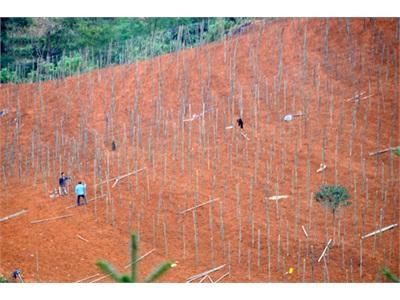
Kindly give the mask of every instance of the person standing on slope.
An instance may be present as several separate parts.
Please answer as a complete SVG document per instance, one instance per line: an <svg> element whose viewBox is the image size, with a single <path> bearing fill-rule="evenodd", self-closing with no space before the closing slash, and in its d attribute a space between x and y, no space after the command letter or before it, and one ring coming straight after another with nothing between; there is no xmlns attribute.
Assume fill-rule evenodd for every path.
<svg viewBox="0 0 400 300"><path fill-rule="evenodd" d="M80 181L79 181L77 185L75 187L75 192L77 196L77 206L80 206L80 198L82 197L85 203L86 204L87 204L86 197L85 198L86 190L86 184L84 182Z"/></svg>
<svg viewBox="0 0 400 300"><path fill-rule="evenodd" d="M243 125L244 125L243 121L241 117L240 116L237 120L238 126L242 129L243 129Z"/></svg>
<svg viewBox="0 0 400 300"><path fill-rule="evenodd" d="M66 185L68 179L69 181L70 177L67 176L63 173L65 172L61 172L59 180L59 194L60 196L67 195L68 193Z"/></svg>

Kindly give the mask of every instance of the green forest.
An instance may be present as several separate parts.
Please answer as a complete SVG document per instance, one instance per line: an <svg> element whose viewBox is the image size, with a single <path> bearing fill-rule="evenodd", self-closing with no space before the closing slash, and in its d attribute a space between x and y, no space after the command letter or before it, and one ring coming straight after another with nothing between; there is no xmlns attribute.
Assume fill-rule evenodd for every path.
<svg viewBox="0 0 400 300"><path fill-rule="evenodd" d="M103 67L112 64L128 63L181 49L219 40L224 34L228 34L236 31L250 22L249 18L187 18L0 18L1 28L1 43L0 82L33 82L45 80L57 79Z"/></svg>

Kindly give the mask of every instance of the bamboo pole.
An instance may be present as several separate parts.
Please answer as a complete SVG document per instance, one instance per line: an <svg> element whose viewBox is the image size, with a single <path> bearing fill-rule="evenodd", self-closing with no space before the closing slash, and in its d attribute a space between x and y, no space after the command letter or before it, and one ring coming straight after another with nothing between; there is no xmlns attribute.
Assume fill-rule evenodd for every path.
<svg viewBox="0 0 400 300"><path fill-rule="evenodd" d="M103 195L87 200L87 204L94 201L99 199L102 198L107 197L107 195ZM77 207L77 204L75 204L70 206L69 206L64 209L69 209Z"/></svg>
<svg viewBox="0 0 400 300"><path fill-rule="evenodd" d="M112 189L113 188L118 184L120 180L129 176L133 175L142 171L146 169L145 168L141 168L141 169L134 171L124 175L122 175L116 178L114 184L112 185ZM109 180L111 180L110 178Z"/></svg>
<svg viewBox="0 0 400 300"><path fill-rule="evenodd" d="M319 263L325 255L326 255L329 248L332 242L332 239L330 239L327 244L318 260Z"/></svg>
<svg viewBox="0 0 400 300"><path fill-rule="evenodd" d="M73 215L71 214L67 215L66 215L55 217L44 219L39 220L31 221L31 224L35 224L49 221L54 220L70 217Z"/></svg>
<svg viewBox="0 0 400 300"><path fill-rule="evenodd" d="M75 283L79 283L93 278L100 275L100 273L96 273L96 274L89 276L74 282Z"/></svg>
<svg viewBox="0 0 400 300"><path fill-rule="evenodd" d="M217 283L221 281L226 277L231 274L228 272L226 273L216 280L214 283Z"/></svg>
<svg viewBox="0 0 400 300"><path fill-rule="evenodd" d="M194 280L198 279L210 274L223 268L224 266L225 268L225 264L224 264L215 268L205 271L201 273L190 276L186 281L186 282L190 282Z"/></svg>
<svg viewBox="0 0 400 300"><path fill-rule="evenodd" d="M82 240L86 242L90 242L89 241L81 236L82 235L77 234L77 237Z"/></svg>
<svg viewBox="0 0 400 300"><path fill-rule="evenodd" d="M26 213L29 210L22 210L18 212L7 216L0 219L0 222L3 222L8 220L22 215Z"/></svg>
<svg viewBox="0 0 400 300"><path fill-rule="evenodd" d="M204 203L200 204L185 210L181 211L180 214L185 214L187 212L191 211L195 209L206 205L219 200L219 198L214 198L216 199L213 199Z"/></svg>
<svg viewBox="0 0 400 300"><path fill-rule="evenodd" d="M382 150L379 150L374 152L370 152L369 155L369 156L373 156L381 154L386 152L393 151L397 150L400 146L396 146L398 147L392 147L386 148Z"/></svg>
<svg viewBox="0 0 400 300"><path fill-rule="evenodd" d="M376 235L392 229L398 226L398 224L394 224L390 225L386 227L376 230L365 235L361 237L361 239L365 239L369 237L374 236Z"/></svg>

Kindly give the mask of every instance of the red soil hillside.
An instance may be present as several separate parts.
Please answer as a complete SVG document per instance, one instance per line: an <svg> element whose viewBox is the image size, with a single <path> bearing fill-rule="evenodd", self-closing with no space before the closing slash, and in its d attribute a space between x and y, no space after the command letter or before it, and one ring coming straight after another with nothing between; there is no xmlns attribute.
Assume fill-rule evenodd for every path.
<svg viewBox="0 0 400 300"><path fill-rule="evenodd" d="M140 237L140 254L156 249L138 264L141 278L156 265L168 258L179 263L160 279L165 282L185 282L190 276L226 264L223 268L209 275L214 281L228 273L220 282L366 282L385 281L379 271L385 265L399 276L399 227L364 240L360 237L381 227L399 222L399 157L392 152L370 157L369 152L400 144L398 132L398 94L399 30L398 19L284 19L270 23L260 21L243 33L218 42L127 65L114 66L61 80L30 84L7 84L0 87L0 109L7 108L9 113L0 117L0 218L25 209L28 213L0 223L0 268L7 275L19 267L27 282L74 282L100 272L95 263L98 258L106 259L122 272L129 261L129 232L137 232ZM335 216L314 200L314 194L323 183L344 185L350 193L352 205L340 209ZM75 203L73 187L79 179L88 183L88 199L104 195L86 206L65 209ZM60 170L72 176L69 196L50 198L48 192L57 187ZM114 181L105 181L141 168L146 170L123 179L113 186ZM305 114L288 123L282 120L284 115L298 113ZM35 224L30 222L68 214L73 216ZM330 238L333 242L324 259L318 260ZM184 213L180 212L215 198L214 202ZM235 124L239 114L245 122L243 132ZM287 199L269 200L272 195L289 195ZM328 166L324 172L316 173L321 162ZM112 140L116 143L116 151L111 150ZM201 116L189 122L194 113ZM97 280L99 274L85 282ZM112 281L107 277L98 282Z"/></svg>

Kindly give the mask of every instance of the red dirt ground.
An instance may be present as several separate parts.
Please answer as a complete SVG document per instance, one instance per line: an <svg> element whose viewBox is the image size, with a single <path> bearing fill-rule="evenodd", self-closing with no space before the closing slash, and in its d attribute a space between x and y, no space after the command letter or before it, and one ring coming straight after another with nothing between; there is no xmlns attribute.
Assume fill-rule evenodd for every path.
<svg viewBox="0 0 400 300"><path fill-rule="evenodd" d="M157 249L139 263L141 279L157 264L167 259L178 261L178 266L160 278L162 282L184 282L192 275L226 263L224 268L210 275L214 281L229 271L223 282L385 282L379 271L384 265L399 275L399 228L365 240L361 236L380 227L399 222L399 158L392 153L369 157L369 152L399 144L398 125L398 88L399 34L398 19L283 19L270 23L258 22L246 32L220 42L178 52L134 64L115 66L60 80L32 84L2 85L0 89L0 109L8 108L8 114L0 118L0 143L1 171L0 218L24 209L29 211L24 215L1 223L0 271L7 275L19 267L27 282L73 282L101 272L94 264L98 258L106 259L122 272L129 259L129 232L140 234L140 254ZM352 205L339 210L335 218L312 198L322 183L344 185L350 193ZM88 182L88 198L105 194L110 196L90 203L85 207L65 209L75 202L71 189L80 178ZM73 176L69 196L49 199L49 191L57 186L58 173L62 170ZM112 189L111 184L93 185L107 179L107 157L109 161L109 177L115 177L143 167L147 171L123 179ZM300 111L307 114L288 123L282 121L283 115ZM30 221L72 213L72 217L35 224ZM178 212L215 198L220 200L185 214ZM234 121L241 113L248 141L242 136ZM334 243L324 261L316 262L331 237ZM204 108L211 110L199 120L182 122ZM279 194L290 195L286 200L272 201L267 198ZM325 172L315 173L322 161L328 166ZM361 101L345 101L364 91ZM117 151L111 151L111 141L116 140ZM292 275L286 273L290 267L295 268ZM305 227L309 236L305 236L301 226ZM224 129L232 123L234 129ZM89 241L79 240L78 234ZM111 282L108 278L98 282Z"/></svg>

